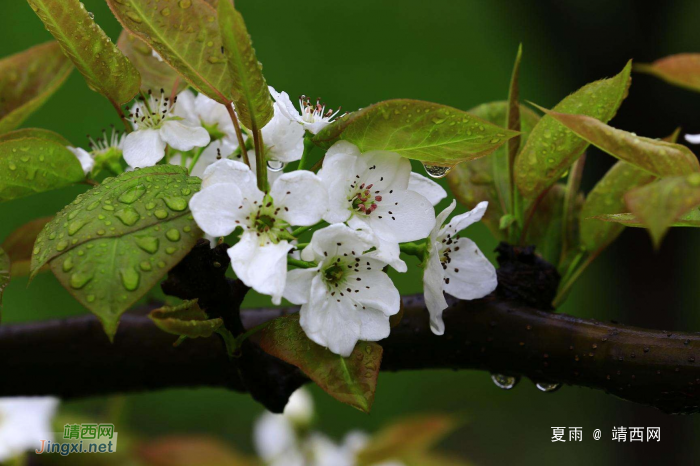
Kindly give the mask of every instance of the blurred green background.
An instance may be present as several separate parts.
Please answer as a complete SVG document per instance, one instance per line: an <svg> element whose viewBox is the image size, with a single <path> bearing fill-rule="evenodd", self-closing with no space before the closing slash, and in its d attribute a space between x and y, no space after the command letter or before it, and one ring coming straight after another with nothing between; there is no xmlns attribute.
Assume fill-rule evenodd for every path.
<svg viewBox="0 0 700 466"><path fill-rule="evenodd" d="M519 42L524 46L521 85L521 98L549 107L587 82L616 74L630 57L642 62L679 52L700 51L700 1L684 0L651 3L620 0L544 0L540 1L474 0L356 0L352 2L268 0L236 0L237 8L244 14L269 84L292 95L322 96L329 106L350 111L380 100L402 97L421 99L468 109L484 102L505 99L512 64ZM591 390L568 386L553 394L542 394L527 380L511 391L498 390L484 372L425 371L408 373L382 373L372 414L366 415L338 403L314 388L320 428L336 438L353 428L371 432L398 417L418 412L462 413L470 422L444 442L443 447L478 464L614 464L623 460L647 465L663 462L691 463L700 452L696 442L700 417L674 417ZM654 253L645 231L626 231L619 241L584 275L561 312L649 327L694 331L700 324L697 290L698 268L692 259L700 249L698 231L672 231L658 254ZM210 389L199 389L128 395L116 430L130 430L143 437L175 433L210 433L233 443L241 450L251 450L251 424L262 408L246 395ZM679 125L689 132L700 132L700 95L677 89L646 76L635 75L630 95L612 125L650 137L664 137ZM64 87L24 125L56 130L77 145L87 146L86 132L95 135L118 119L107 101L87 88L79 72L74 72ZM42 274L28 288L26 279L15 280L5 292L3 319L8 323L87 313L49 274ZM0 26L0 55L12 54L51 38L24 0L4 0ZM0 205L0 240L28 220L56 213L85 188L77 187ZM661 426L661 443L612 443L610 429L619 426ZM103 0L82 0L114 41L121 30ZM606 155L591 149L583 186L589 189L613 162ZM66 402L63 407L93 415L108 413L113 400L94 399ZM583 443L551 443L552 426L583 426ZM497 245L484 226L471 227L469 234L488 255ZM402 293L420 292L419 270L411 266L408 275L396 278ZM604 439L594 442L591 431L601 428Z"/></svg>

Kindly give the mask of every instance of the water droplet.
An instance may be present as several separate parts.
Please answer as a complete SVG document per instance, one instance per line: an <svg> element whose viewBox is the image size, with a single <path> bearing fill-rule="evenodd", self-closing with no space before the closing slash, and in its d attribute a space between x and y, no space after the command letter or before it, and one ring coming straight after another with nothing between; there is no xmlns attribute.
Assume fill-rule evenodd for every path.
<svg viewBox="0 0 700 466"><path fill-rule="evenodd" d="M128 18L135 22L136 23L140 23L143 21L142 20L139 15L132 11L128 11L126 14Z"/></svg>
<svg viewBox="0 0 700 466"><path fill-rule="evenodd" d="M86 300L90 303L94 302L96 298L95 295L91 294L90 294L86 296Z"/></svg>
<svg viewBox="0 0 700 466"><path fill-rule="evenodd" d="M272 159L267 161L267 166L270 171L274 172L278 172L284 169L285 167L285 163L277 160L272 160Z"/></svg>
<svg viewBox="0 0 700 466"><path fill-rule="evenodd" d="M123 203L129 204L133 203L142 197L146 192L147 188L143 185L139 185L133 187L121 194L118 200Z"/></svg>
<svg viewBox="0 0 700 466"><path fill-rule="evenodd" d="M16 171L17 166L12 162L10 162L8 166L10 170L14 171L15 169Z"/></svg>
<svg viewBox="0 0 700 466"><path fill-rule="evenodd" d="M98 202L100 201L94 201L86 207L87 212L88 211L91 211L98 207L100 203Z"/></svg>
<svg viewBox="0 0 700 466"><path fill-rule="evenodd" d="M178 248L170 246L172 247L167 247L165 251L166 251L167 254L172 254L176 252Z"/></svg>
<svg viewBox="0 0 700 466"><path fill-rule="evenodd" d="M84 287L93 277L92 272L76 272L71 275L70 280L70 286L75 289L80 289Z"/></svg>
<svg viewBox="0 0 700 466"><path fill-rule="evenodd" d="M549 393L557 391L561 386L562 385L557 383L537 382L536 385L537 389L543 392Z"/></svg>
<svg viewBox="0 0 700 466"><path fill-rule="evenodd" d="M187 202L184 198L178 197L165 197L164 200L165 204L172 210L177 211L184 211L187 207Z"/></svg>
<svg viewBox="0 0 700 466"><path fill-rule="evenodd" d="M180 233L177 229L173 228L166 232L166 237L171 241L175 242L180 240Z"/></svg>
<svg viewBox="0 0 700 466"><path fill-rule="evenodd" d="M151 266L150 262L146 261L142 261L139 265L142 271L148 271L152 270L152 266Z"/></svg>
<svg viewBox="0 0 700 466"><path fill-rule="evenodd" d="M519 377L505 375L503 374L491 374L491 378L495 385L500 388L505 390L509 390L515 387L519 381Z"/></svg>
<svg viewBox="0 0 700 466"><path fill-rule="evenodd" d="M168 212L164 209L159 209L155 211L154 214L158 219L163 219L167 217L168 216Z"/></svg>
<svg viewBox="0 0 700 466"><path fill-rule="evenodd" d="M125 289L129 291L133 291L137 289L139 285L140 279L140 274L132 267L125 267L120 270L120 274L122 279L122 283Z"/></svg>
<svg viewBox="0 0 700 466"><path fill-rule="evenodd" d="M428 175L433 178L437 179L442 178L448 174L451 170L451 167L437 166L423 163L424 167Z"/></svg>
<svg viewBox="0 0 700 466"><path fill-rule="evenodd" d="M180 0L179 3L180 8L185 9L189 8L191 5L191 0Z"/></svg>
<svg viewBox="0 0 700 466"><path fill-rule="evenodd" d="M169 8L168 7L161 9L161 15L165 16L165 17L169 16L171 12Z"/></svg>
<svg viewBox="0 0 700 466"><path fill-rule="evenodd" d="M159 239L152 237L142 237L135 240L138 247L148 253L153 254L157 252L159 247Z"/></svg>
<svg viewBox="0 0 700 466"><path fill-rule="evenodd" d="M68 235L72 236L76 233L88 223L87 221L81 220L76 220L72 222L71 222L68 227Z"/></svg>
<svg viewBox="0 0 700 466"><path fill-rule="evenodd" d="M135 224L140 218L139 214L136 210L131 207L127 207L118 211L114 214L123 224L127 226L131 226Z"/></svg>
<svg viewBox="0 0 700 466"><path fill-rule="evenodd" d="M61 251L65 250L68 246L68 242L64 240L62 240L57 244L56 249L57 251Z"/></svg>
<svg viewBox="0 0 700 466"><path fill-rule="evenodd" d="M62 265L63 272L68 272L72 269L74 265L73 261L72 256L68 256Z"/></svg>

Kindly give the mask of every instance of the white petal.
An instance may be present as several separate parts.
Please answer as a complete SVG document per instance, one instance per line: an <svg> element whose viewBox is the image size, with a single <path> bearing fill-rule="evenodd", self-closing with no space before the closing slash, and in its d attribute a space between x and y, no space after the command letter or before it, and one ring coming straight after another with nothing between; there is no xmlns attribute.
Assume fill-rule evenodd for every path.
<svg viewBox="0 0 700 466"><path fill-rule="evenodd" d="M480 221L485 213L488 206L488 202L482 201L470 211L453 217L448 224L439 231L439 238L444 238L447 234L454 236L461 231L465 229L472 224Z"/></svg>
<svg viewBox="0 0 700 466"><path fill-rule="evenodd" d="M235 131L229 114L225 106L203 94L198 94L194 102L194 107L195 113L200 121L210 126L215 126L220 131L226 133L230 133Z"/></svg>
<svg viewBox="0 0 700 466"><path fill-rule="evenodd" d="M314 300L314 294L312 290L312 300L307 304L302 305L300 323L309 338L318 344L326 347L331 351L344 357L350 356L359 338L362 322L350 298L338 298L339 295L333 296L325 295L323 300L319 302ZM311 328L318 328L317 332L312 331ZM320 285L325 288L325 284ZM309 323L314 324L309 327Z"/></svg>
<svg viewBox="0 0 700 466"><path fill-rule="evenodd" d="M291 449L295 448L296 436L292 424L283 415L266 412L256 421L254 428L254 440L255 448L259 456L266 461L271 461L287 452Z"/></svg>
<svg viewBox="0 0 700 466"><path fill-rule="evenodd" d="M292 121L299 122L301 121L301 116L298 110L294 106L290 99L288 94L284 91L278 92L271 86L269 86L269 90L277 105L278 109L283 116Z"/></svg>
<svg viewBox="0 0 700 466"><path fill-rule="evenodd" d="M267 158L287 163L301 159L304 149L304 128L298 122L290 120L281 113L278 105L275 105L275 113L272 119L262 130L263 141L266 149L265 155Z"/></svg>
<svg viewBox="0 0 700 466"><path fill-rule="evenodd" d="M334 157L339 156L347 156L358 157L362 154L357 146L347 141L339 140L331 146L328 150L324 159L324 166L327 161L330 162Z"/></svg>
<svg viewBox="0 0 700 466"><path fill-rule="evenodd" d="M446 191L437 183L424 176L414 172L410 173L408 188L409 190L417 192L425 197L434 206L438 204L443 199L447 197Z"/></svg>
<svg viewBox="0 0 700 466"><path fill-rule="evenodd" d="M356 256L360 256L366 250L373 246L367 239L351 228L343 224L335 224L314 232L309 248L312 248L315 257L319 260L341 256L345 254Z"/></svg>
<svg viewBox="0 0 700 466"><path fill-rule="evenodd" d="M328 192L328 211L323 219L330 223L338 223L346 221L351 214L350 210L351 205L348 199L350 186L353 181L350 175L355 172L355 164L358 158L350 153L347 153L358 149L349 143L341 144L345 141L340 141L330 148L325 157L323 162L323 166L318 175L321 179ZM342 149L349 149L347 152Z"/></svg>
<svg viewBox="0 0 700 466"><path fill-rule="evenodd" d="M304 128L313 134L317 134L331 123L328 119L321 119L323 120L316 121L312 123L309 123L302 120L301 122Z"/></svg>
<svg viewBox="0 0 700 466"><path fill-rule="evenodd" d="M202 186L204 188L217 184L234 184L241 192L243 197L252 201L261 201L264 195L257 187L255 175L248 166L243 163L227 159L223 159L210 165L204 172Z"/></svg>
<svg viewBox="0 0 700 466"><path fill-rule="evenodd" d="M0 399L0 418L2 422L0 426L0 462L4 462L25 452L40 447L39 439L43 439L53 441L54 437L52 423L59 401L52 397L11 397Z"/></svg>
<svg viewBox="0 0 700 466"><path fill-rule="evenodd" d="M385 273L381 271L381 265L371 264L375 266L365 267L365 258L363 258L359 271L348 274L347 279L347 287L353 290L352 299L366 307L380 311L388 317L399 312L400 306L400 296L398 291L390 278ZM369 268L373 270L366 270Z"/></svg>
<svg viewBox="0 0 700 466"><path fill-rule="evenodd" d="M445 328L444 322L442 318L442 313L448 306L443 292L444 280L444 273L437 248L437 245L434 244L429 256L423 276L424 291L425 303L430 315L430 326L433 333L437 335L443 335Z"/></svg>
<svg viewBox="0 0 700 466"><path fill-rule="evenodd" d="M177 95L177 100L172 109L172 114L183 119L191 125L200 125L199 119L195 112L195 95L190 89L185 89Z"/></svg>
<svg viewBox="0 0 700 466"><path fill-rule="evenodd" d="M205 233L215 237L227 236L235 230L241 223L251 210L246 208L238 209L243 203L243 198L239 189L234 184L217 184L209 186L194 194L190 201L190 209L197 224Z"/></svg>
<svg viewBox="0 0 700 466"><path fill-rule="evenodd" d="M694 144L700 144L700 134L694 135L687 134L684 136L687 142Z"/></svg>
<svg viewBox="0 0 700 466"><path fill-rule="evenodd" d="M400 273L405 273L407 270L407 265L400 257L400 248L397 242L383 240L382 238L377 238L378 245L375 250L365 255L383 262L390 266Z"/></svg>
<svg viewBox="0 0 700 466"><path fill-rule="evenodd" d="M210 137L208 132L202 127L189 126L179 121L174 120L170 120L163 123L159 131L161 138L168 144L175 149L183 151L189 151L196 147L203 147L210 143Z"/></svg>
<svg viewBox="0 0 700 466"><path fill-rule="evenodd" d="M228 138L224 138L212 142L202 153L200 157L190 173L191 176L196 176L202 178L207 167L219 160L218 156L220 152L222 159L228 158L238 146L237 144L233 144ZM174 163L173 160L176 156L172 156L169 163Z"/></svg>
<svg viewBox="0 0 700 466"><path fill-rule="evenodd" d="M306 425L311 421L314 414L314 410L313 399L308 390L302 387L296 390L290 397L284 409L284 416L288 419L292 420L296 425Z"/></svg>
<svg viewBox="0 0 700 466"><path fill-rule="evenodd" d="M383 239L400 243L418 240L428 237L435 224L435 215L433 207L427 199L418 193L406 190L407 191L395 191L391 194L384 194L382 201L377 203L377 209L367 216L367 221L374 232Z"/></svg>
<svg viewBox="0 0 700 466"><path fill-rule="evenodd" d="M358 173L361 178L361 182L367 185L373 185L372 191L379 190L383 191L396 190L404 190L408 188L411 166L409 160L393 152L383 151L371 151L362 155L360 158L366 168L365 173Z"/></svg>
<svg viewBox="0 0 700 466"><path fill-rule="evenodd" d="M467 238L461 238L451 245L450 261L444 274L450 281L443 286L447 293L460 299L468 300L479 299L493 292L497 286L497 276L495 268L491 263L481 252L475 243Z"/></svg>
<svg viewBox="0 0 700 466"><path fill-rule="evenodd" d="M127 135L124 141L123 156L128 165L135 168L149 167L154 165L164 157L166 144L162 139L159 131L151 129L144 129L135 131Z"/></svg>
<svg viewBox="0 0 700 466"><path fill-rule="evenodd" d="M443 224L449 216L454 210L456 206L456 201L457 200L453 199L449 206L443 210L440 214L437 215L435 227L432 230L430 236L431 241L435 241L438 240L438 237Z"/></svg>
<svg viewBox="0 0 700 466"><path fill-rule="evenodd" d="M364 309L358 309L358 313L361 319L361 329L359 339L363 341L378 341L388 337L390 334L390 324L389 317L381 311L367 307Z"/></svg>
<svg viewBox="0 0 700 466"><path fill-rule="evenodd" d="M255 233L245 232L241 237L238 243L228 250L228 254L231 259L231 265L238 278L244 283L258 292L272 297L273 304L279 305L285 288L287 271L287 253L294 247L286 241L281 241L276 244L269 242L257 237Z"/></svg>
<svg viewBox="0 0 700 466"><path fill-rule="evenodd" d="M313 278L317 275L318 269L314 268L312 269L295 269L288 272L283 297L294 304L303 304L309 302L310 291Z"/></svg>
<svg viewBox="0 0 700 466"><path fill-rule="evenodd" d="M328 194L320 178L311 172L303 170L283 174L273 184L270 193L276 207L280 208L278 216L292 225L299 226L310 226L318 223L326 212L328 207Z"/></svg>
<svg viewBox="0 0 700 466"><path fill-rule="evenodd" d="M71 151L76 157L81 165L83 170L86 175L90 173L94 167L95 163L94 159L88 152L81 148L77 148L69 146L66 148Z"/></svg>

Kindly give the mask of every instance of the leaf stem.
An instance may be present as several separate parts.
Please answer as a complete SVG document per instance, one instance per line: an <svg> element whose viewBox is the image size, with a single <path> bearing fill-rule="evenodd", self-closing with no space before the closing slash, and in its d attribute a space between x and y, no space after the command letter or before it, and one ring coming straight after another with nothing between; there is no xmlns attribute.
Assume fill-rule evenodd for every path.
<svg viewBox="0 0 700 466"><path fill-rule="evenodd" d="M120 105L110 99L110 102L116 111L125 128L125 130L126 134L132 133L133 129L131 125L126 118L126 117Z"/></svg>
<svg viewBox="0 0 700 466"><path fill-rule="evenodd" d="M579 189L587 155L584 152L574 163L570 171L567 181L566 189L563 208L562 235L562 244L559 267L562 265L567 252L572 245L570 244L569 231L573 231L570 227L572 222L579 221L574 215L575 211L576 199Z"/></svg>
<svg viewBox="0 0 700 466"><path fill-rule="evenodd" d="M576 281L587 268L597 257L602 250L599 250L589 256L583 264L572 274L570 274L558 291L552 303L552 307L556 308L560 306L566 298L571 288Z"/></svg>
<svg viewBox="0 0 700 466"><path fill-rule="evenodd" d="M411 242L407 243L403 243L399 245L401 252L410 255L417 257L422 261L424 261L427 253L427 243L418 244Z"/></svg>
<svg viewBox="0 0 700 466"><path fill-rule="evenodd" d="M258 187L262 192L267 192L267 169L264 151L264 145L261 131L256 129L253 133L256 159L256 170Z"/></svg>
<svg viewBox="0 0 700 466"><path fill-rule="evenodd" d="M202 154L205 149L205 147L199 147L197 151L193 157L189 167L188 170L190 174L192 174L191 173ZM183 160L185 159L183 156Z"/></svg>
<svg viewBox="0 0 700 466"><path fill-rule="evenodd" d="M296 229L291 232L292 236L297 237L297 238L304 233L318 226L321 223L313 225L300 227Z"/></svg>
<svg viewBox="0 0 700 466"><path fill-rule="evenodd" d="M243 138L242 131L237 118L230 102L229 104L225 105L226 108L234 127L239 146L242 150L242 155L244 163L250 167L251 167L247 152L244 148L246 147L245 142Z"/></svg>
<svg viewBox="0 0 700 466"><path fill-rule="evenodd" d="M314 145L311 139L308 135L310 133L306 133L304 139L304 150L297 169L299 170L303 170L308 160L308 156L314 146Z"/></svg>
<svg viewBox="0 0 700 466"><path fill-rule="evenodd" d="M313 268L317 266L315 263L296 259L291 257L287 257L287 263L290 265L300 268L308 269L309 268Z"/></svg>
<svg viewBox="0 0 700 466"><path fill-rule="evenodd" d="M522 246L526 238L527 231L537 209L541 202L550 190L553 185L543 191L535 200L528 211L525 219L518 243Z"/></svg>

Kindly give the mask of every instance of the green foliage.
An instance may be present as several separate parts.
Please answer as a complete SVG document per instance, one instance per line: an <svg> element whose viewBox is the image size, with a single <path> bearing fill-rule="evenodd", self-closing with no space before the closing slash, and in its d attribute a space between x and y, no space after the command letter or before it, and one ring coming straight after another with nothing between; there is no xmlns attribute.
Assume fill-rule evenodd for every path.
<svg viewBox="0 0 700 466"><path fill-rule="evenodd" d="M516 158L515 177L517 185L522 195L527 199L534 199L563 176L569 168L584 152L588 143L550 116L546 114L533 130L528 140ZM616 77L590 83L564 99L554 108L555 112L586 115L607 123L612 118L627 94L630 82L631 61Z"/></svg>
<svg viewBox="0 0 700 466"><path fill-rule="evenodd" d="M196 300L192 300L173 307L167 306L151 311L149 318L162 330L168 333L192 338L203 337L210 337L223 323L222 318L209 319L205 312L200 308Z"/></svg>
<svg viewBox="0 0 700 466"><path fill-rule="evenodd" d="M230 103L233 83L222 48L223 44L219 33L216 10L204 0L193 0L175 1L166 3L155 0L107 0L110 7L124 28L144 41L156 51L163 59L189 81L198 91L219 102L226 105Z"/></svg>
<svg viewBox="0 0 700 466"><path fill-rule="evenodd" d="M189 198L200 188L201 179L187 176L186 168L170 165L160 165L122 174L117 178L107 178L102 184L82 195L59 213L38 236L33 253L31 268L32 277L47 261L63 286L79 301L100 318L108 335L113 338L121 314L141 297L187 254L201 234L188 209Z"/></svg>
<svg viewBox="0 0 700 466"><path fill-rule="evenodd" d="M26 128L13 131L0 135L0 142L8 141L12 140L30 138L40 139L57 143L64 146L72 146L72 143L57 133L48 130L36 128Z"/></svg>
<svg viewBox="0 0 700 466"><path fill-rule="evenodd" d="M262 67L257 58L243 18L230 1L219 2L218 11L219 23L225 54L228 61L228 67L233 83L231 91L237 114L243 125L255 131L264 127L273 118L273 108L269 90L262 73Z"/></svg>
<svg viewBox="0 0 700 466"><path fill-rule="evenodd" d="M117 45L122 52L131 62L141 75L141 82L140 87L142 92L146 93L150 90L155 92L162 88L168 96L174 93L178 93L187 87L187 81L179 75L179 73L166 63L159 60L153 55L153 49L147 44L137 37L125 30L123 30L118 40Z"/></svg>
<svg viewBox="0 0 700 466"><path fill-rule="evenodd" d="M59 44L55 42L49 42L0 60L0 134L13 130L22 124L26 118L40 107L65 81L73 69L72 64L61 51Z"/></svg>
<svg viewBox="0 0 700 466"><path fill-rule="evenodd" d="M606 214L593 217L594 219L606 222L618 223L627 227L647 228L637 217L630 213L621 213L619 214ZM695 209L680 217L669 226L673 227L700 227L700 210Z"/></svg>
<svg viewBox="0 0 700 466"><path fill-rule="evenodd" d="M506 146L502 146L490 155L457 166L448 174L447 179L452 192L458 201L470 208L474 206L479 202L485 200L490 203L483 220L495 237L500 240L506 240L505 231L499 228L500 220L506 213L510 212L510 190L508 180L508 155ZM468 112L482 119L499 126L507 124L509 104L506 100L479 105ZM540 119L538 115L526 107L520 106L520 139L522 144L526 143L530 133Z"/></svg>
<svg viewBox="0 0 700 466"><path fill-rule="evenodd" d="M68 186L83 181L85 177L83 170L76 156L61 143L57 142L52 138L48 139L33 137L22 137L15 139L10 139L0 142L0 202L7 201Z"/></svg>
<svg viewBox="0 0 700 466"><path fill-rule="evenodd" d="M385 150L395 152L407 158L422 161L426 166L452 167L460 163L489 155L502 146L517 133L492 124L467 112L439 104L407 99L396 99L378 103L361 110L349 114L328 126L314 137L314 142L326 149L338 140L345 140L357 145L362 152L374 150Z"/></svg>
<svg viewBox="0 0 700 466"><path fill-rule="evenodd" d="M683 53L669 56L655 61L650 64L636 64L633 70L655 76L671 84L676 85L694 91L700 91L700 54L694 53Z"/></svg>
<svg viewBox="0 0 700 466"><path fill-rule="evenodd" d="M580 216L580 231L581 241L586 250L592 253L597 253L614 241L623 230L623 226L612 223L604 223L590 218L602 215L622 213L626 211L624 199L625 193L636 187L644 185L653 181L656 177L624 161L618 161L590 191L583 206Z"/></svg>
<svg viewBox="0 0 700 466"><path fill-rule="evenodd" d="M21 226L8 235L0 246L7 254L11 261L12 266L11 271L13 277L25 276L29 275L30 264L35 241L38 235L53 217L43 217L29 222Z"/></svg>
<svg viewBox="0 0 700 466"><path fill-rule="evenodd" d="M0 308L2 305L2 298L4 290L10 281L10 265L11 267L10 259L7 253L0 247Z"/></svg>
<svg viewBox="0 0 700 466"><path fill-rule="evenodd" d="M45 25L47 29L57 40L65 53L72 61L85 78L89 87L105 96L115 106L129 102L139 92L140 78L139 73L129 61L95 22L90 14L79 0L28 0L29 4Z"/></svg>
<svg viewBox="0 0 700 466"><path fill-rule="evenodd" d="M700 171L700 167L696 156L685 146L665 141L646 138L621 130L612 127L596 119L582 115L574 115L555 112L547 112L547 114L557 120L579 136L609 154L657 176L671 176L682 175Z"/></svg>
<svg viewBox="0 0 700 466"><path fill-rule="evenodd" d="M383 350L380 345L370 342L358 342L349 358L344 358L315 343L308 338L299 324L299 314L289 316L277 318L261 332L260 346L264 351L297 367L324 390L340 402L348 404L364 412L369 412L373 403Z"/></svg>

